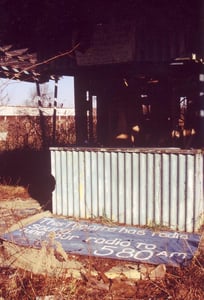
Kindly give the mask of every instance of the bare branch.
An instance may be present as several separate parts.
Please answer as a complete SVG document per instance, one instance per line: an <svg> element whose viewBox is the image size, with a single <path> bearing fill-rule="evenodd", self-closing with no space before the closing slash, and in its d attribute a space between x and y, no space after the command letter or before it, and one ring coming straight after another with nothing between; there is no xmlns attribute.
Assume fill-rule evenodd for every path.
<svg viewBox="0 0 204 300"><path fill-rule="evenodd" d="M13 76L11 79L14 79L19 78L20 75L25 72L37 67L48 63L59 58L66 56L70 56L80 45L80 43L78 43L70 50L54 56L41 62L34 64L22 70Z"/></svg>

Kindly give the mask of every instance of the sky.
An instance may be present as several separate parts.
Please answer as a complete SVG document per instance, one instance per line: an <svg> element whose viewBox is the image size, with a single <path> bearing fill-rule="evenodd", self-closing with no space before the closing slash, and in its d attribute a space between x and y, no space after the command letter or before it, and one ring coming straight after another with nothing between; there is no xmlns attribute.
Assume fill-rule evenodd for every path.
<svg viewBox="0 0 204 300"><path fill-rule="evenodd" d="M34 83L23 82L19 81L0 78L0 105L17 106L25 106L28 102L28 105L31 100L36 94L36 84ZM60 107L63 103L63 107L68 108L74 108L74 77L64 76L59 79L58 85L58 93L57 102ZM50 98L52 103L54 96L54 87L55 83L54 80L50 80L49 82L45 84L46 86L41 85L41 93L42 95L45 91L48 96L47 98Z"/></svg>

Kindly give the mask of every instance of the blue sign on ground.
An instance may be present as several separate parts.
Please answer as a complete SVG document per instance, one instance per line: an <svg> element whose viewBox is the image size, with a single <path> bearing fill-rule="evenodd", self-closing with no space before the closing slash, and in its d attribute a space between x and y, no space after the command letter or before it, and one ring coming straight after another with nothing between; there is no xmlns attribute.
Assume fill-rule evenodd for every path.
<svg viewBox="0 0 204 300"><path fill-rule="evenodd" d="M165 264L177 266L187 263L193 256L198 247L200 239L200 235L196 234L182 233L176 232L151 230L137 227L108 225L86 222L78 222L70 220L45 217L22 228L3 235L2 238L22 246L41 248L42 242L49 240L51 235L54 236L55 241L60 242L65 252L70 254L89 255L99 257L155 264Z"/></svg>

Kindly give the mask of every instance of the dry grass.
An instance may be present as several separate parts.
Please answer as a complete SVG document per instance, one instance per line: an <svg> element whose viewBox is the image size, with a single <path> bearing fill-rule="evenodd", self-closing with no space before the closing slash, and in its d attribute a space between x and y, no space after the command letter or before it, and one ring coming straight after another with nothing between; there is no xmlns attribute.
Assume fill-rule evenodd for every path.
<svg viewBox="0 0 204 300"><path fill-rule="evenodd" d="M0 187L0 201L2 201L7 200L5 201L12 200L18 198L25 199L29 198L28 190L23 187L19 186L15 186L5 185L1 184Z"/></svg>
<svg viewBox="0 0 204 300"><path fill-rule="evenodd" d="M175 300L204 300L204 271L201 262L203 263L203 257L199 257L198 260L194 260L190 266L186 268L182 268L168 269L165 279L157 281L145 280L141 280L137 281L125 279L118 279L106 280L100 276L96 277L88 274L89 273L83 275L82 279L77 279L70 277L57 277L45 275L36 275L21 269L1 268L0 285L1 286L0 295L4 299L34 299L45 296L52 295L54 299L65 299L69 300L88 299L107 299L120 300L124 299L159 300L157 299L164 300L170 299ZM103 268L101 261L91 259L91 267L95 269L101 269L101 274L104 274Z"/></svg>
<svg viewBox="0 0 204 300"><path fill-rule="evenodd" d="M132 300L165 300L169 299L176 300L204 300L204 247L199 249L198 254L187 267L174 268L168 266L165 278L161 280L134 280L126 278L121 278L109 279L105 276L105 272L113 266L121 265L126 262L114 260L80 256L68 257L82 263L85 269L81 270L81 278L68 277L63 275L57 276L46 274L35 274L22 268L14 267L14 265L5 265L4 261L8 258L3 243L0 247L0 299L11 300L26 300L30 299L37 300L47 299L64 300L99 300L121 300L125 299ZM24 188L18 186L14 187L0 185L0 201L11 200L17 198L21 198L25 200L29 196ZM45 296L53 296L49 298L42 298ZM98 275L93 275L94 271Z"/></svg>

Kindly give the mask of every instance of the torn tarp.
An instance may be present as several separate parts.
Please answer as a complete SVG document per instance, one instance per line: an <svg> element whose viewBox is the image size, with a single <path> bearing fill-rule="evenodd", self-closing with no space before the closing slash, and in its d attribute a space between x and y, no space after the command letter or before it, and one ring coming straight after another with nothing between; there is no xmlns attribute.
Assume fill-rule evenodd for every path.
<svg viewBox="0 0 204 300"><path fill-rule="evenodd" d="M55 241L60 242L64 250L70 254L86 255L99 257L155 264L164 264L178 266L187 263L194 255L199 243L201 236L198 234L153 230L136 227L111 225L69 220L60 218L44 217L19 229L3 234L2 239L15 243L22 246L28 246L40 249L43 241L49 241L53 237ZM54 242L51 246L55 246Z"/></svg>

